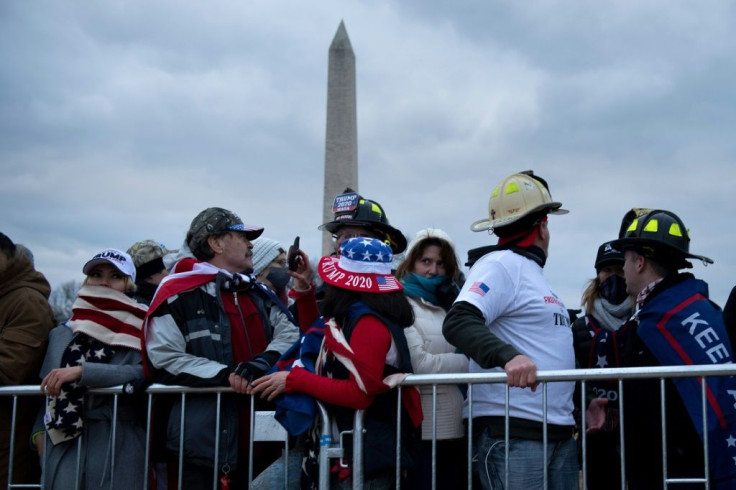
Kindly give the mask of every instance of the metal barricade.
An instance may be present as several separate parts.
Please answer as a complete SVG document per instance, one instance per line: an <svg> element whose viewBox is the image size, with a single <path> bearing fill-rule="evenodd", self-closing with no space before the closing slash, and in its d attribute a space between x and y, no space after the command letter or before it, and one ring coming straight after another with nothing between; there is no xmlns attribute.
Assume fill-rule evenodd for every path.
<svg viewBox="0 0 736 490"><path fill-rule="evenodd" d="M703 388L701 396L703 418L702 422L703 433L707 435L707 422L705 378L717 376L736 376L736 364L720 364L718 365L674 366L631 368L577 369L570 370L538 371L537 378L543 391L543 442L546 453L547 441L547 411L546 388L547 383L567 381L580 381L582 386L581 393L581 407L586 407L586 382L593 380L618 380L619 392L618 408L620 413L619 428L619 436L621 448L621 474L622 490L626 489L626 469L624 464L625 458L626 442L624 436L625 424L623 402L625 395L623 381L634 379L658 379L660 384L662 425L662 455L664 476L663 487L686 483L704 483L706 490L711 486L708 459L708 438L703 439L704 463L704 479L677 479L668 477L667 460L667 434L665 429L666 417L664 389L665 380L671 378L698 377ZM401 385L408 386L450 384L468 384L468 411L471 415L468 419L468 488L471 488L472 476L473 440L473 406L472 399L473 385L487 383L506 383L507 379L505 372L492 373L450 374L423 374L409 375ZM505 389L506 396L505 435L506 457L506 469L505 473L508 479L509 415L509 386ZM582 450L585 456L587 450L587 422L584 408L581 412L580 436L582 440ZM432 464L434 469L436 461L436 440L433 436ZM581 474L584 483L587 476L586 458L584 456ZM433 390L433 404L436 412L436 390ZM547 488L547 469L545 466L545 475L544 488ZM437 480L433 470L432 480L434 489ZM433 421L433 428L436 424L433 414L429 414ZM400 483L397 470L397 488ZM401 434L397 428L397 437ZM504 483L508 489L508 480Z"/></svg>
<svg viewBox="0 0 736 490"><path fill-rule="evenodd" d="M150 488L148 473L151 463L151 425L154 397L158 395L175 394L181 396L181 407L180 434L178 450L178 488L182 485L185 465L184 448L187 395L213 394L218 416L215 422L215 448L219 447L221 403L223 394L233 394L231 388L192 388L154 384L147 389L147 396L145 437L148 442L145 449L145 468L136 469L127 467L124 471L138 472L141 476L142 489ZM278 441L284 443L284 481L289 482L289 438L287 432L274 420L274 411L255 411L254 397L250 397L250 425L248 485L253 481L253 443L265 441ZM332 433L332 421L324 405L317 403L321 427L319 489L328 489L330 485L330 460L334 458L342 459L345 453L341 444L344 431L335 443ZM13 483L13 453L16 430L15 424L17 400L21 396L45 397L39 390L38 385L24 386L0 387L0 399L12 398L13 406L9 452L8 467L8 489L33 488L44 488L43 483L31 484L23 484ZM354 466L352 476L355 489L362 488L362 467L363 411L358 410L355 416L355 424L353 442ZM112 448L111 461L115 461L115 447L118 411L118 398L123 395L121 386L107 388L89 389L88 394L112 396L112 423L111 430ZM81 488L83 437L77 437L76 442L76 478L73 488ZM213 471L212 489L218 489L218 471ZM115 472L122 470L112 465L110 479L112 487ZM216 449L214 456L214 469L219 467L219 453ZM47 458L43 457L41 460L42 472ZM50 444L48 437L44 434L45 444ZM342 460L341 465L347 466Z"/></svg>
<svg viewBox="0 0 736 490"><path fill-rule="evenodd" d="M663 463L664 477L663 486L696 481L704 484L705 488L711 488L708 461L708 438L704 438L704 479L673 479L668 476L666 447L667 443L664 384L667 378L701 377L704 433L707 434L706 394L704 381L706 377L736 375L736 364L722 365L670 367L583 369L537 372L543 397L543 440L546 452L547 432L547 384L565 381L581 381L581 406L586 407L585 383L594 380L618 380L619 392L618 406L620 411L619 434L622 463L626 459L626 444L624 432L626 422L623 409L625 393L623 381L631 379L659 379L661 400ZM468 411L473 414L472 394L474 385L486 383L506 383L506 375L502 373L409 375L398 388L396 448L396 487L401 487L401 402L404 386L433 385L433 413L424 415L432 420L432 489L436 488L436 409L437 385L464 384L468 387ZM177 386L153 385L147 389L147 410L145 467L149 467L151 460L151 422L154 397L166 394L176 394L181 396L182 410L179 446L179 482L181 486L184 466L184 445L186 402L187 395L213 393L218 415L221 414L222 394L232 394L231 388L189 388ZM326 407L318 402L318 419L321 426L319 461L319 488L329 489L331 459L344 458L345 452L341 444L344 434L339 435L336 442L333 432L333 422ZM248 483L253 480L253 444L265 440L284 441L284 457L288 459L288 437L278 424L273 423L272 412L262 413L256 412L251 398L251 433ZM356 411L353 434L353 454L352 475L354 488L359 489L363 487L363 428L363 411ZM0 387L0 399L12 398L14 423L18 398L26 396L44 397L37 386L16 386L12 387ZM473 421L471 416L468 421L467 468L468 488L472 487ZM121 387L89 390L93 394L112 395L113 419L117 419L118 399L122 394ZM582 452L587 454L586 413L582 409L580 433ZM11 479L13 466L13 445L17 429L13 422L11 429L9 459L7 463ZM506 462L508 466L509 388L506 386ZM7 489L30 488L43 488L41 484L25 485L8 483ZM216 449L218 446L221 423L219 415L215 424ZM586 458L582 458L582 482L586 481L587 469ZM626 488L626 468L621 464L622 489ZM150 488L145 470L141 469L143 488ZM218 473L213 471L212 489L218 488ZM80 436L77 443L79 456L84 443ZM214 453L214 467L218 467L220 454ZM286 459L284 479L288 481L288 460ZM112 439L116 437L116 423L112 424ZM111 472L123 471L119 468L111 468ZM77 460L78 470L81 463L78 455ZM547 484L545 467L545 489Z"/></svg>

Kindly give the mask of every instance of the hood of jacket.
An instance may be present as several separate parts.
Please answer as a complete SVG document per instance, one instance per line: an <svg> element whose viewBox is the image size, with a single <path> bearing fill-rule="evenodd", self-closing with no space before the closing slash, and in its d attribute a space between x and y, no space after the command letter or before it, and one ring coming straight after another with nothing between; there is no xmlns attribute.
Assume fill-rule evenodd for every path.
<svg viewBox="0 0 736 490"><path fill-rule="evenodd" d="M6 268L0 272L0 300L9 293L18 289L25 288L30 288L37 291L47 299L49 298L51 290L50 285L44 276L40 272L36 271L28 259L22 256L17 256L8 260Z"/></svg>

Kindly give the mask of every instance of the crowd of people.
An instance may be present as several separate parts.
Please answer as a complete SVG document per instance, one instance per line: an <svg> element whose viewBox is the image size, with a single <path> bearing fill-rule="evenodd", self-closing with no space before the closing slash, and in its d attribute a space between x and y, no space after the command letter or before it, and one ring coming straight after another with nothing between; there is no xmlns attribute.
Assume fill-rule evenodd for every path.
<svg viewBox="0 0 736 490"><path fill-rule="evenodd" d="M100 251L82 266L85 278L68 320L56 327L48 300L50 285L34 267L31 251L0 232L0 386L37 384L45 397L0 400L0 485L44 483L46 488L141 488L246 488L250 477L277 467L282 446L250 443L250 410L271 409L294 441L298 477L281 485L316 489L321 441L315 402L323 402L334 422L334 441L353 427L355 410L364 410L364 487L393 488L398 474L404 488L476 487L577 489L583 456L587 467L586 489L622 488L621 465L631 490L661 487L665 477L688 479L677 488L703 488L706 475L712 489L736 488L736 414L733 376L667 379L661 391L657 379L624 380L622 398L617 380L599 380L586 384L583 395L573 380L539 385L538 371L589 368L732 364L736 289L723 310L709 299L707 285L689 272L693 260L712 262L709 258L691 253L689 231L675 212L634 207L623 217L617 236L604 237L593 262L595 273L582 294L583 315L575 320L543 275L550 244L549 216L569 213L551 195L547 181L529 170L505 177L491 192L487 216L471 224L471 231L495 234L498 243L469 251L466 278L451 236L436 227L418 231L411 240L391 224L382 206L350 189L335 198L334 219L317 227L333 235L335 251L313 265L305 251L287 248L229 210L211 206L193 218L180 249L171 251L153 239L134 243L127 251L111 248ZM395 388L410 374L505 372L508 384L492 383L404 387L400 399ZM189 387L227 387L227 392L156 397L150 419L140 396L151 382ZM332 488L351 488L352 469L335 463L330 472ZM123 385L125 397L86 393L88 389ZM468 420L472 421L472 459L468 461ZM584 418L587 444L585 454L579 449ZM625 418L623 453L619 435L621 418ZM396 457L398 416L401 453ZM346 455L349 461L353 447L346 438Z"/></svg>

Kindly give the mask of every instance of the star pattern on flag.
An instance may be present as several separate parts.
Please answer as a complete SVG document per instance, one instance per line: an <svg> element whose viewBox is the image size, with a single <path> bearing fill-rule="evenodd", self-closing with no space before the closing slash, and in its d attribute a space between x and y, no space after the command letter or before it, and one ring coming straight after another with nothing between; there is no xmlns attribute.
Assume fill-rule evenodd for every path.
<svg viewBox="0 0 736 490"><path fill-rule="evenodd" d="M606 356L597 355L598 358L597 365L600 368L605 368L607 365L608 367L608 362Z"/></svg>
<svg viewBox="0 0 736 490"><path fill-rule="evenodd" d="M344 241L341 247L341 255L349 259L364 262L375 262L379 263L390 264L393 259L393 255L389 246L380 240L368 238L358 239L357 237Z"/></svg>
<svg viewBox="0 0 736 490"><path fill-rule="evenodd" d="M729 447L736 447L736 438L733 437L733 435L730 435L728 439L726 439L727 445Z"/></svg>
<svg viewBox="0 0 736 490"><path fill-rule="evenodd" d="M50 397L44 421L47 429L52 440L61 441L72 439L80 435L84 424L83 412L84 408L84 399L86 388L82 385L81 380L77 379L62 384L59 395ZM78 334L62 355L60 366L70 367L83 365L85 362L89 363L102 362L113 357L115 353L114 348L84 334Z"/></svg>

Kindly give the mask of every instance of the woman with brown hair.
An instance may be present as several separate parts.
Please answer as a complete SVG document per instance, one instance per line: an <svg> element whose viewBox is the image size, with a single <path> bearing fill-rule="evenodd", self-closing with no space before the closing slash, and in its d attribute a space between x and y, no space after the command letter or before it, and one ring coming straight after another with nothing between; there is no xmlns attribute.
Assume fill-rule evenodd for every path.
<svg viewBox="0 0 736 490"><path fill-rule="evenodd" d="M447 311L459 292L460 272L457 258L451 238L441 229L428 228L418 232L407 248L406 256L395 272L414 311L415 320L413 325L405 330L414 372L418 374L449 373L468 373L468 358L445 339L442 333L442 325ZM432 488L432 462L434 456L437 488L461 487L466 485L467 465L467 447L463 438L465 432L462 419L463 394L458 386L445 384L436 386L436 413L433 417L433 386L425 385L419 387L424 417L422 428L422 447L416 488ZM437 441L436 446L437 455L432 454L433 427Z"/></svg>

